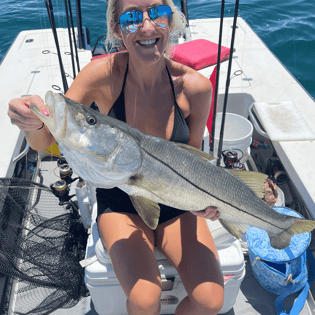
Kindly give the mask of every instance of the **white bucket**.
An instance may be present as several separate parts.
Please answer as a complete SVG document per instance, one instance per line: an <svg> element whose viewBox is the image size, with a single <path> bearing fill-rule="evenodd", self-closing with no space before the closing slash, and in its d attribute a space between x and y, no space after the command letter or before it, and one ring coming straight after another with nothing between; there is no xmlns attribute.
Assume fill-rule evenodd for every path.
<svg viewBox="0 0 315 315"><path fill-rule="evenodd" d="M222 151L234 149L237 149L238 158L241 158L240 162L245 163L250 155L250 145L252 141L253 126L250 121L243 117L232 113L226 113L225 122L223 141L222 147ZM220 133L222 117L222 113L217 113L215 129L214 146L214 155L217 155ZM221 163L223 163L223 159L221 159Z"/></svg>

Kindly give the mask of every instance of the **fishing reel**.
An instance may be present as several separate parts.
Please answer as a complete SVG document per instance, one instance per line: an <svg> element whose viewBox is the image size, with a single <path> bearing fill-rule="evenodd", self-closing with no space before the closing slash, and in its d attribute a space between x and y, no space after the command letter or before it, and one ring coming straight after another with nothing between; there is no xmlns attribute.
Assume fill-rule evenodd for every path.
<svg viewBox="0 0 315 315"><path fill-rule="evenodd" d="M62 180L59 180L54 183L50 185L50 187L55 196L58 197L59 201L59 205L63 205L68 204L69 200L76 195L69 195L70 189L66 181Z"/></svg>
<svg viewBox="0 0 315 315"><path fill-rule="evenodd" d="M242 151L238 149L232 149L230 150L226 150L222 151L223 161L224 159L225 168L233 169L238 170L245 170L245 165L242 163L240 161L244 155ZM242 154L242 155L239 159L238 154L237 150L238 152L239 150Z"/></svg>
<svg viewBox="0 0 315 315"><path fill-rule="evenodd" d="M70 191L70 187L71 183L78 179L80 179L79 177L73 178L72 179L73 172L71 168L67 162L64 155L61 152L58 160L57 163L59 170L59 174L60 180L59 180L54 183L50 185L50 187L55 196L59 198L59 204L62 205L68 204L70 199L76 195L69 195Z"/></svg>
<svg viewBox="0 0 315 315"><path fill-rule="evenodd" d="M57 164L59 168L59 175L61 179L65 181L68 185L75 181L76 180L80 178L78 177L72 179L73 171L67 162L64 155L61 152L58 160L57 163Z"/></svg>
<svg viewBox="0 0 315 315"><path fill-rule="evenodd" d="M59 167L64 164L67 164L67 162L63 153L60 153L59 157L57 161L57 164Z"/></svg>
<svg viewBox="0 0 315 315"><path fill-rule="evenodd" d="M268 161L267 167L266 168L266 172L270 177L274 178L274 181L279 185L284 184L289 181L287 180L289 179L288 175L284 169L279 159L277 158L270 158Z"/></svg>
<svg viewBox="0 0 315 315"><path fill-rule="evenodd" d="M66 182L68 184L72 183L75 179L73 180L71 177L73 173L72 168L71 170L70 166L66 163L59 166L60 178Z"/></svg>

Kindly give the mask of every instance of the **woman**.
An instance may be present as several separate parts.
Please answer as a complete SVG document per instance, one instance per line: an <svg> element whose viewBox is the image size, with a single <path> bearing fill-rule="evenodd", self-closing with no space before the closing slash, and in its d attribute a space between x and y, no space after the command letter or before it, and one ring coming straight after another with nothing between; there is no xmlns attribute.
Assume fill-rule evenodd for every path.
<svg viewBox="0 0 315 315"><path fill-rule="evenodd" d="M127 51L91 62L82 70L72 84L66 96L88 106L95 101L101 112L125 121L132 126L151 134L168 140L185 143L201 149L204 130L210 107L212 86L208 79L195 71L165 57L170 35L177 32L184 25L182 16L171 0L109 0L107 17L108 29L108 41L113 42L115 36ZM129 314L159 314L160 308L161 284L160 274L154 254L154 245L170 260L177 269L188 295L179 303L175 314L217 314L223 303L223 281L220 269L218 256L213 240L204 218L215 220L219 217L217 210L211 207L199 212L189 212L162 206L159 224L155 231L151 230L136 213L127 195L115 188L111 190L97 189L98 213L97 219L100 236L109 252L116 275L127 297L127 309ZM10 101L8 114L12 122L25 132L26 138L31 147L38 150L46 148L56 141L47 128L28 109L29 104L36 104L44 113L48 113L43 101L37 96L31 96Z"/></svg>

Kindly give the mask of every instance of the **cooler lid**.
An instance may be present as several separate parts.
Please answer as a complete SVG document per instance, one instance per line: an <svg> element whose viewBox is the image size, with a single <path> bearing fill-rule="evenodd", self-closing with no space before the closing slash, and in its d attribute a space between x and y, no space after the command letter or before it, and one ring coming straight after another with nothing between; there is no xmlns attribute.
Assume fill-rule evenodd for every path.
<svg viewBox="0 0 315 315"><path fill-rule="evenodd" d="M237 239L233 243L228 246L229 247L219 249L218 252L221 268L223 274L237 274L242 273L245 267L244 258L240 243Z"/></svg>
<svg viewBox="0 0 315 315"><path fill-rule="evenodd" d="M248 248L253 251L254 254L262 259L267 261L278 262L284 262L289 261L298 257L303 254L309 245L311 240L310 233L296 234L291 238L290 246L282 250L274 249L270 244L270 240L268 235L266 231L255 227L251 227L246 233ZM289 215L296 217L303 218L303 216L297 212L291 209L284 207L272 207L277 211L284 214Z"/></svg>

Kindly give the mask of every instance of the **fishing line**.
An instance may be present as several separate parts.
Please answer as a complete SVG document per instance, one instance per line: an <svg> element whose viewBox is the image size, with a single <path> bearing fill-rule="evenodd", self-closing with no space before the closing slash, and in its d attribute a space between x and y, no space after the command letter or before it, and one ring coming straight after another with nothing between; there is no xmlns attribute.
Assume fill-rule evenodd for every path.
<svg viewBox="0 0 315 315"><path fill-rule="evenodd" d="M221 125L220 135L218 149L217 158L217 166L219 166L220 165L223 140L224 131L227 106L228 95L229 91L230 81L232 62L233 58L234 44L236 30L237 16L238 16L239 0L236 0L233 24L232 35L230 49L230 54L228 68L226 84L225 95L224 99L222 116Z"/></svg>
<svg viewBox="0 0 315 315"><path fill-rule="evenodd" d="M73 42L75 50L75 54L77 65L77 69L79 73L80 71L80 67L78 53L76 39L74 27L73 17L72 13L71 2L72 1L68 0L69 11L70 13L70 18L72 30Z"/></svg>
<svg viewBox="0 0 315 315"><path fill-rule="evenodd" d="M67 27L68 31L69 43L71 54L70 52L72 65L73 74L73 78L77 77L76 76L75 66L74 59L74 54L73 50L72 39L70 27L69 12L68 6L68 2L69 1L65 0L65 7L66 13Z"/></svg>
<svg viewBox="0 0 315 315"><path fill-rule="evenodd" d="M78 41L78 45L80 49L84 49L82 39L83 38L82 29L82 21L81 16L82 18L81 9L81 2L80 0L76 0L76 9L77 23Z"/></svg>
<svg viewBox="0 0 315 315"><path fill-rule="evenodd" d="M44 1L46 5L47 11L49 18L53 34L56 47L58 54L59 65L62 79L63 84L64 88L64 91L67 92L68 88L68 84L65 75L65 73L62 60L61 57L61 55L59 43L57 33L54 16L52 4L51 0L45 0Z"/></svg>
<svg viewBox="0 0 315 315"><path fill-rule="evenodd" d="M243 73L243 71L239 69L240 70L236 70L230 78L230 81L236 77L242 75Z"/></svg>
<svg viewBox="0 0 315 315"><path fill-rule="evenodd" d="M42 52L42 53L47 55L45 64L49 66L44 67L47 71L47 75L45 76L47 81L47 87L49 87L51 86L53 82L52 81L53 76L52 67L52 61L51 56L48 56L50 51L48 49L43 51ZM50 47L48 37L49 35L47 31L48 27L46 21L47 21L46 18L43 18L44 23L44 27L41 23L41 28L43 32L44 36L43 35L44 41L44 47ZM42 15L45 17L47 17L47 12L45 13L46 8L45 7L44 1L38 0L41 4ZM53 54L56 54L52 52L50 52Z"/></svg>
<svg viewBox="0 0 315 315"><path fill-rule="evenodd" d="M212 124L211 137L209 137L210 154L210 152L213 152L214 148L214 144L215 128L217 111L218 95L219 84L220 72L220 66L222 39L223 26L224 12L225 0L222 0L221 8L220 25L219 37L218 48L217 64L216 77L215 89L214 98L214 105L213 111Z"/></svg>
<svg viewBox="0 0 315 315"><path fill-rule="evenodd" d="M56 60L54 56L52 61L52 55L57 55L59 63L59 67L61 72L62 80L64 84L64 90L66 86L67 88L67 83L66 79L67 75L64 70L63 66L62 61L58 39L56 26L54 22L54 17L52 5L52 0L48 0L50 3L52 11L48 10L48 6L46 0L44 0L46 7L50 23L50 27L55 41L55 45L58 53L53 52L48 49L44 50L42 53L47 55L48 61L46 68L48 72L47 74L48 86L51 86L55 90L64 93L58 85L53 84L56 76L54 69L56 68L55 64ZM53 144L44 151L49 152L50 156L49 163L52 163L54 158L53 153L54 155ZM46 48L51 46L49 39L49 35L50 36L49 32L45 32L47 37L44 37L46 41ZM49 172L49 177L46 179L50 182L54 182L53 174ZM58 16L58 22L59 20L59 14Z"/></svg>

